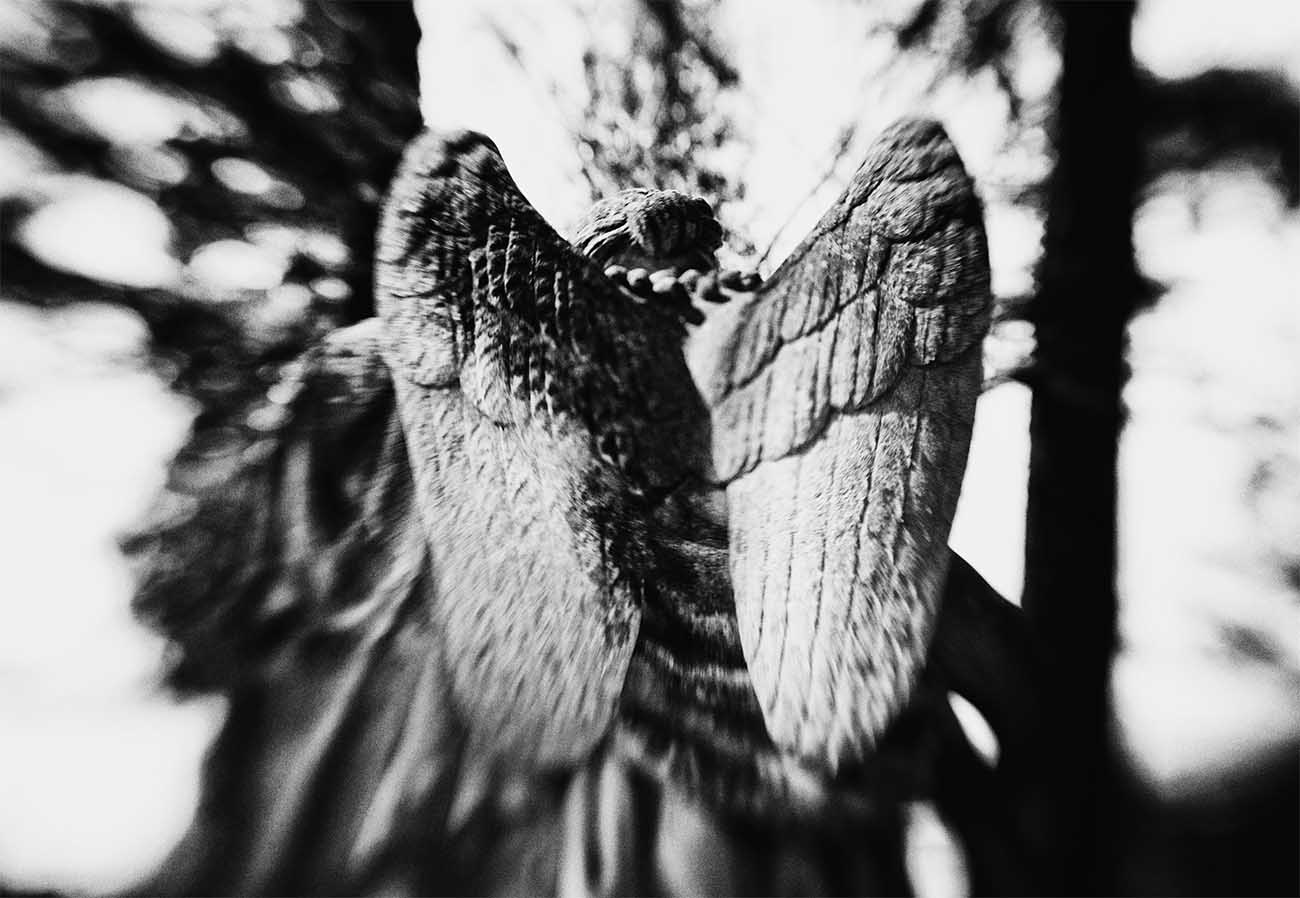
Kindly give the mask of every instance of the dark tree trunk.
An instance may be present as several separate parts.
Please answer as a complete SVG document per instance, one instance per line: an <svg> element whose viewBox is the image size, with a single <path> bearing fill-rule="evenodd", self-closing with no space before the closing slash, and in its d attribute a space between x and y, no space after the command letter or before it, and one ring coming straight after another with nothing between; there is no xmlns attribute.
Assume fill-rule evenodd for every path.
<svg viewBox="0 0 1300 898"><path fill-rule="evenodd" d="M1104 894L1114 891L1111 829L1107 811L1110 777L1108 690L1110 664L1116 640L1116 458L1123 417L1120 398L1126 372L1123 356L1125 328L1139 291L1131 237L1137 167L1135 76L1130 45L1131 3L1061 2L1056 7L1062 26L1063 69L1054 139L1058 161L1049 186L1048 214L1034 319L1038 343L1031 419L1024 608L1049 665L1051 703L1043 727L1044 795L1041 810L1049 891L1059 894Z"/></svg>

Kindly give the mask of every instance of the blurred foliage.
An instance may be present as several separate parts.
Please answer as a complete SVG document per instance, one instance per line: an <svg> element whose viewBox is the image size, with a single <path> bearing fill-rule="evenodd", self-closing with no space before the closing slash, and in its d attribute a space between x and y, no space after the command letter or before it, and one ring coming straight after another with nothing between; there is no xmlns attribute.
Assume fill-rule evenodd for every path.
<svg viewBox="0 0 1300 898"><path fill-rule="evenodd" d="M936 64L933 85L946 78L970 79L988 71L1006 99L1010 121L1005 146L1012 147L1023 130L1049 127L1057 98L1054 92L1041 93L1028 90L1018 72L1027 55L1036 51L1035 40L1047 39L1053 54L1060 58L1061 26L1048 3L1037 0L920 0L908 14L880 27L893 38L899 61L924 56ZM1013 198L1041 214L1046 208L1046 171L1040 177L1022 181Z"/></svg>
<svg viewBox="0 0 1300 898"><path fill-rule="evenodd" d="M1202 170L1225 165L1244 164L1255 168L1280 192L1289 207L1300 207L1300 91L1286 78L1275 72L1216 68L1182 79L1161 79L1145 72L1140 80L1143 142L1146 152L1145 177L1148 183L1170 172Z"/></svg>
<svg viewBox="0 0 1300 898"><path fill-rule="evenodd" d="M707 198L715 207L744 198L745 186L733 176L709 163L710 152L726 145L734 138L732 125L719 110L718 94L738 85L739 75L714 41L709 22L710 4L679 3L674 0L638 0L630 20L634 53L630 59L617 58L590 47L582 58L588 96L575 132L584 175L593 201L630 187L673 189ZM728 243L738 252L749 253L754 249L741 235L727 234Z"/></svg>
<svg viewBox="0 0 1300 898"><path fill-rule="evenodd" d="M155 341L158 367L176 387L220 415L242 406L278 380L278 366L319 332L369 314L369 260L376 203L404 141L417 127L414 15L406 2L339 4L238 0L183 10L169 5L93 5L21 0L0 13L0 159L10 171L0 183L0 250L6 298L44 305L87 299L125 304L145 316ZM726 100L742 89L737 69L714 31L716 0L632 0L627 18L632 54L624 59L589 47L582 60L588 95L572 127L592 199L632 186L670 187L702 195L721 208L744 197L746 186L724 163L736 139ZM1300 106L1294 86L1268 72L1216 70L1176 81L1141 76L1143 183L1148 186L1165 174L1244 163L1262 171L1294 206L1300 199ZM1016 73L1026 35L1060 31L1050 8L1035 0L922 0L884 28L894 39L900 59L922 55L938 61L936 77L966 78L990 70L1008 98L1015 128L1048 123L1052 98L1027 94ZM43 209L85 194L88 183L115 185L161 212L166 220L136 243L158 242L153 274L122 283L68 251L40 252L51 229L28 227ZM858 144L853 122L847 122L826 175L831 178ZM1044 178L1026 182L1016 199L1041 212L1045 209ZM731 233L728 247L743 256L756 254L744 235ZM96 242L94 228L68 231L67 243ZM1000 307L1002 317L1023 316L1027 302Z"/></svg>
<svg viewBox="0 0 1300 898"><path fill-rule="evenodd" d="M1290 207L1300 206L1300 90L1278 72L1217 68L1185 78L1165 79L1139 70L1138 93L1143 161L1142 181L1147 186L1165 174L1244 163L1257 169L1281 192ZM907 15L887 26L901 54L926 54L941 61L946 74L967 77L989 70L1006 95L1013 118L1040 119L1047 110L1025 95L1017 83L1018 41L1027 28L1046 27L1059 43L1061 27L1051 5L1040 0L920 0ZM1023 197L1042 209L1045 197L1040 183Z"/></svg>
<svg viewBox="0 0 1300 898"><path fill-rule="evenodd" d="M1023 110L1024 99L1014 83L1016 33L1025 25L1028 18L1040 12L1040 5L1029 0L921 0L907 16L890 26L898 48L903 53L925 52L943 59L949 72L970 76L984 70L992 71L998 84L1007 95L1013 119L1019 117Z"/></svg>
<svg viewBox="0 0 1300 898"><path fill-rule="evenodd" d="M45 306L88 300L123 304L143 315L153 338L156 368L178 389L196 398L210 420L227 420L280 380L280 367L319 333L370 314L372 242L378 203L404 144L419 126L415 48L419 30L407 2L333 4L251 0L194 7L162 5L89 5L21 0L0 15L0 153L20 168L1 192L3 297ZM148 267L129 264L148 248Z"/></svg>

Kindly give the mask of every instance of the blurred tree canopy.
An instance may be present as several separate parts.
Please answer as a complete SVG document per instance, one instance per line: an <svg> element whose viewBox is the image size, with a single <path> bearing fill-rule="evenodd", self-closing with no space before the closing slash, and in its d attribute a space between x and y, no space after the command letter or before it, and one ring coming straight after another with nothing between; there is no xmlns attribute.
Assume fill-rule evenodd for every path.
<svg viewBox="0 0 1300 898"><path fill-rule="evenodd" d="M149 325L157 368L176 388L198 400L208 420L227 419L268 390L279 378L278 368L320 333L369 314L372 246L377 204L406 141L419 127L415 57L418 27L407 3L340 4L233 2L193 8L146 4L102 5L24 1L8 7L0 41L0 151L15 158L20 173L2 196L4 298L44 306L83 301L119 303L136 310ZM124 239L151 252L155 265L104 262L96 254Z"/></svg>

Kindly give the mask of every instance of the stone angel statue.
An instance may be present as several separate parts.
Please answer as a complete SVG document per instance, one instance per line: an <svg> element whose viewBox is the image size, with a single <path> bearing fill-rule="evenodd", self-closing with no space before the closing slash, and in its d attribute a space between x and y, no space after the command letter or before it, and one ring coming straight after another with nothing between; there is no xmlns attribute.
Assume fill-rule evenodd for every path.
<svg viewBox="0 0 1300 898"><path fill-rule="evenodd" d="M178 684L227 694L231 713L208 761L203 800L192 828L150 889L201 893L898 893L920 888L908 865L907 815L928 801L955 835L966 888L1014 888L999 873L991 771L964 740L946 697L955 691L980 709L1012 756L1022 684L1003 647L1019 638L1015 616L947 546L981 381L981 341L990 321L990 282L981 204L952 144L937 123L908 119L887 131L818 225L768 280L717 269L721 229L706 201L670 191L631 190L596 204L570 244L521 195L492 141L477 133L425 133L409 146L387 200L377 241L377 317L329 335L278 388L276 438L251 447L231 471L201 477L179 465L155 518L131 543L142 576L136 607L176 642ZM715 341L698 384L684 361L683 338L710 302L731 301L733 325Z"/></svg>

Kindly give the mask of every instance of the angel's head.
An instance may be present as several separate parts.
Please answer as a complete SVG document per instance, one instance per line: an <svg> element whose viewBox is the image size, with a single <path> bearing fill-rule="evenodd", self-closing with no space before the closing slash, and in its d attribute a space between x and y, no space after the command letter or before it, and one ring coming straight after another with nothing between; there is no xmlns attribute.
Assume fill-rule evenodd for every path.
<svg viewBox="0 0 1300 898"><path fill-rule="evenodd" d="M603 267L616 264L631 268L662 269L666 268L708 270L716 267L715 252L722 242L722 230L708 201L673 190L656 190L636 188L623 191L594 205L579 226L574 242L578 250Z"/></svg>

